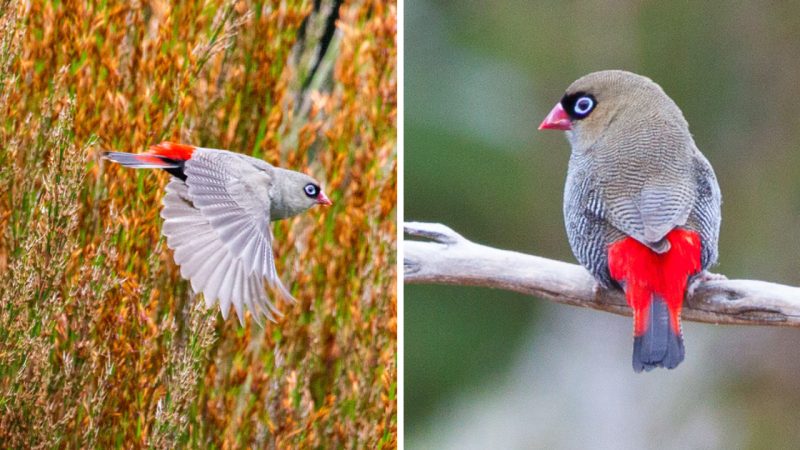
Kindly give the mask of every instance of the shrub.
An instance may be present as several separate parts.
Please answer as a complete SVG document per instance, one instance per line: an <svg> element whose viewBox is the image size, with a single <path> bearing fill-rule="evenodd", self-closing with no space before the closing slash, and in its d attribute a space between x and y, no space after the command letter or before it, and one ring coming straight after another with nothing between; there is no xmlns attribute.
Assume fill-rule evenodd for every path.
<svg viewBox="0 0 800 450"><path fill-rule="evenodd" d="M276 1L267 3L211 0L204 2L56 2L4 3L0 18L0 380L0 436L9 447L209 446L220 447L396 447L396 7L379 1L341 2ZM247 153L283 167L308 171L320 179L335 204L274 225L278 271L300 303L279 305L285 316L265 327L223 319L216 308L207 312L180 275L160 234L160 201L168 174L119 168L98 159L102 150L140 151L164 138Z"/></svg>

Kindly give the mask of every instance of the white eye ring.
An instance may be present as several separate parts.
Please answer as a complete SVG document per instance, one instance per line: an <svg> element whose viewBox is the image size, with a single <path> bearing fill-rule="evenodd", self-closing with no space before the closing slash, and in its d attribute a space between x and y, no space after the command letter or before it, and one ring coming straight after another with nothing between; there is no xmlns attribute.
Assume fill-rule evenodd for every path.
<svg viewBox="0 0 800 450"><path fill-rule="evenodd" d="M578 99L575 104L573 108L574 113L578 115L583 115L587 114L591 111L594 106L594 102L592 98L587 96L585 96Z"/></svg>
<svg viewBox="0 0 800 450"><path fill-rule="evenodd" d="M317 188L312 184L307 184L304 189L305 193L309 196L313 196L317 195Z"/></svg>

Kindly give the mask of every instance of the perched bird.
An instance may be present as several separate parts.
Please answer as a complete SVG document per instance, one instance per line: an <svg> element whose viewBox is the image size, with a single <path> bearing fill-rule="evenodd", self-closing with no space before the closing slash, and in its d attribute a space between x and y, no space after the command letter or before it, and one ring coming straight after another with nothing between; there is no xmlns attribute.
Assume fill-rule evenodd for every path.
<svg viewBox="0 0 800 450"><path fill-rule="evenodd" d="M219 299L223 317L227 317L232 304L242 325L246 308L260 324L263 316L273 321L278 311L264 291L264 279L286 299L294 301L277 274L273 256L270 222L294 216L318 204L331 206L331 201L322 191L318 182L303 173L275 167L259 159L227 151L165 142L153 146L145 153L104 152L105 158L127 167L142 169L163 169L173 176L166 188L161 216L164 220L162 231L184 278L189 280L194 292L202 292L209 308Z"/></svg>
<svg viewBox="0 0 800 450"><path fill-rule="evenodd" d="M657 367L674 368L683 361L685 354L680 321L681 308L690 282L696 277L705 275L708 267L716 263L721 212L721 193L712 167L696 146L680 109L657 84L645 77L624 71L612 70L591 73L575 81L538 128L564 130L572 149L566 182L563 207L568 238L576 258L604 288L623 288L634 317L633 369L637 372Z"/></svg>

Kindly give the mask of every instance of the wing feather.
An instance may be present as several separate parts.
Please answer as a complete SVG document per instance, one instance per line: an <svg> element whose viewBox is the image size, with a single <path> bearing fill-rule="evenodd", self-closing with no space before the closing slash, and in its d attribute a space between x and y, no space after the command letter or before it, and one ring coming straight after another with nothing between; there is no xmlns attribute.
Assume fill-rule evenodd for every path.
<svg viewBox="0 0 800 450"><path fill-rule="evenodd" d="M221 279L217 295L223 308L229 310L231 305L233 304L240 322L242 325L244 318L241 309L241 305L244 299L236 299L236 302L232 297L232 291L235 275L238 270L238 260L232 260L227 266L218 268L218 272L223 272L224 274Z"/></svg>
<svg viewBox="0 0 800 450"><path fill-rule="evenodd" d="M207 307L212 307L217 301L226 320L233 305L239 321L243 323L246 310L250 310L254 318L259 324L263 323L262 316L274 321L276 309L267 296L261 280L266 277L273 285L271 278L277 276L272 257L268 224L268 218L264 218L266 236L262 233L251 234L255 226L251 218L225 210L224 206L231 207L230 199L212 202L209 196L204 197L212 213L217 212L214 222L220 225L219 231L204 213L205 209L196 207L191 194L191 187L179 179L174 179L169 184L163 201L164 207L161 214L164 220L162 231L167 238L167 245L174 250L174 259L181 268L181 275L189 280L194 291L203 293ZM234 253L232 249L240 249L240 254ZM219 183L212 180L210 187ZM213 196L220 196L217 190Z"/></svg>
<svg viewBox="0 0 800 450"><path fill-rule="evenodd" d="M189 196L192 202L201 212L230 251L234 258L241 260L243 268L248 276L256 274L266 278L271 287L275 288L287 299L294 300L282 283L276 271L272 248L272 237L270 227L270 202L269 191L272 185L272 174L263 167L257 167L239 155L228 152L197 149L185 167ZM274 309L267 298L261 303L270 305L270 310Z"/></svg>

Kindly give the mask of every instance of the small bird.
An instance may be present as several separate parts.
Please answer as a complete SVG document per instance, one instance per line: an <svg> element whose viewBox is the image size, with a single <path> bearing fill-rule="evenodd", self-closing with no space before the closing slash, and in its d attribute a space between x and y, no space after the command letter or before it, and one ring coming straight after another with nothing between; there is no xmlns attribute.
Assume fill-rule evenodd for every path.
<svg viewBox="0 0 800 450"><path fill-rule="evenodd" d="M687 288L695 278L710 276L705 270L717 262L719 229L721 220L721 193L712 166L696 147L680 109L655 82L645 77L621 70L593 72L572 83L560 101L545 118L538 129L565 130L572 150L568 168L563 204L567 235L574 255L604 288L622 288L634 317L633 369L636 373L657 367L674 368L683 361L685 353L681 328L680 315Z"/></svg>
<svg viewBox="0 0 800 450"><path fill-rule="evenodd" d="M277 275L272 248L273 238L269 222L295 216L318 204L327 206L333 204L312 177L299 172L278 168L258 159L224 150L195 147L190 145L163 142L153 146L145 153L104 152L104 158L128 167L139 169L162 169L171 174L172 178L166 188L161 216L164 220L162 231L184 278L189 280L194 291L203 293L207 307L212 307L218 299L223 317L227 319L232 304L240 321L244 325L245 310L249 310L260 325L262 316L274 321L278 311L264 291L264 279L287 300L295 301Z"/></svg>

